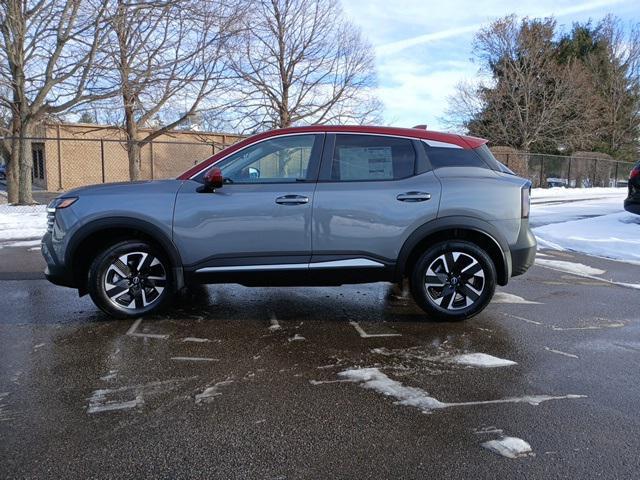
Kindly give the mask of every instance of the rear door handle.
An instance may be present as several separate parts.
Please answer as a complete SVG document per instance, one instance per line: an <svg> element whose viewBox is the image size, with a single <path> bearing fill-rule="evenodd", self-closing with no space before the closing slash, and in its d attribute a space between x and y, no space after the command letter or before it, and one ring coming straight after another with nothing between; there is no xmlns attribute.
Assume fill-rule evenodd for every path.
<svg viewBox="0 0 640 480"><path fill-rule="evenodd" d="M405 202L419 202L426 201L431 199L430 193L415 191L410 191L412 192L407 192L397 195L397 200Z"/></svg>
<svg viewBox="0 0 640 480"><path fill-rule="evenodd" d="M309 198L305 196L299 195L285 195L276 198L275 203L283 205L298 205L305 204L309 202Z"/></svg>

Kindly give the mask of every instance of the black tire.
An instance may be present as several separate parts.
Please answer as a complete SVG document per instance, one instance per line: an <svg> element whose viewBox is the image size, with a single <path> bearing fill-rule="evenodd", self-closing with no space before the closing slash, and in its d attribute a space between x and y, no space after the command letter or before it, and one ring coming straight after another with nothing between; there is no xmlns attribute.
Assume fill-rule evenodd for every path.
<svg viewBox="0 0 640 480"><path fill-rule="evenodd" d="M494 263L486 252L475 244L465 241L445 241L432 246L421 255L416 264L410 279L411 293L416 303L427 313L428 317L440 321L459 321L475 316L487 306L493 297L496 285L496 271Z"/></svg>
<svg viewBox="0 0 640 480"><path fill-rule="evenodd" d="M89 268L88 277L88 291L93 301L102 311L116 318L134 318L160 310L170 301L174 288L171 266L165 255L151 244L136 240L126 240L110 246L96 257Z"/></svg>

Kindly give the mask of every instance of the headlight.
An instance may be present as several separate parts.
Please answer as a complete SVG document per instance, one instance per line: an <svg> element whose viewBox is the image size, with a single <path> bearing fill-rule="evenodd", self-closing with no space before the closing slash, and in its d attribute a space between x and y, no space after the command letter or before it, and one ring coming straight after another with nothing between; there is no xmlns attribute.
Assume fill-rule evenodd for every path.
<svg viewBox="0 0 640 480"><path fill-rule="evenodd" d="M62 209L66 208L70 206L78 200L78 197L59 197L52 200L47 207L47 211L53 210L53 212L58 209Z"/></svg>
<svg viewBox="0 0 640 480"><path fill-rule="evenodd" d="M66 208L70 206L78 200L78 197L61 197L53 199L48 205L47 208L47 231L52 233L55 220L55 214L57 210Z"/></svg>

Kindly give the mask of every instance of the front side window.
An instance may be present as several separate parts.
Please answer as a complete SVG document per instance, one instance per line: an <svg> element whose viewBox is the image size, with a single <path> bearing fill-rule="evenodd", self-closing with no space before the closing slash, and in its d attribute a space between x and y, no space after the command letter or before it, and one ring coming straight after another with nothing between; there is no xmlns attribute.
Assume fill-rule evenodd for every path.
<svg viewBox="0 0 640 480"><path fill-rule="evenodd" d="M414 174L415 162L415 151L411 140L399 138L370 135L336 135L334 151L331 168L331 180L338 181L361 181L394 180L408 177Z"/></svg>
<svg viewBox="0 0 640 480"><path fill-rule="evenodd" d="M230 156L218 164L226 181L230 183L285 183L307 180L309 166L316 135L297 135L291 136L272 138L246 148Z"/></svg>

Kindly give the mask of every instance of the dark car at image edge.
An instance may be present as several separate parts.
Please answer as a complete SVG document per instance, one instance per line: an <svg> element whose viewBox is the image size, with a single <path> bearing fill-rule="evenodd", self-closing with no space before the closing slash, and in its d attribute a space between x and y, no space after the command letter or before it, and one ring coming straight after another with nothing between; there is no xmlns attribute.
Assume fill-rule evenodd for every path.
<svg viewBox="0 0 640 480"><path fill-rule="evenodd" d="M630 173L628 185L628 197L624 200L624 206L625 210L631 213L640 214L640 161L638 161Z"/></svg>

